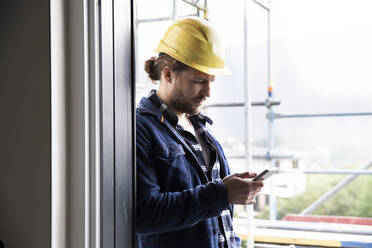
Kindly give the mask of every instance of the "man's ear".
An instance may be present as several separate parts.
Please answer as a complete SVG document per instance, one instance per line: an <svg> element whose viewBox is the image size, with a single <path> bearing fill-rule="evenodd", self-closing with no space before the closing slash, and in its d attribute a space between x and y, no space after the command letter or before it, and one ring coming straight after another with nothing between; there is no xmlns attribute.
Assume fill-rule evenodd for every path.
<svg viewBox="0 0 372 248"><path fill-rule="evenodd" d="M165 66L162 71L162 75L165 80L169 83L173 82L172 81L172 71L170 67L169 66Z"/></svg>

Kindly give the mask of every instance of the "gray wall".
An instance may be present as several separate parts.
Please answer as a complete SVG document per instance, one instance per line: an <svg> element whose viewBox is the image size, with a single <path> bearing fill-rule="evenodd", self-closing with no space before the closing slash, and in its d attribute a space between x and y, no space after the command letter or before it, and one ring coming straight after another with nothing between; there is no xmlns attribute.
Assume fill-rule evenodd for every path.
<svg viewBox="0 0 372 248"><path fill-rule="evenodd" d="M50 229L51 171L50 118L50 60L49 1L45 0L2 0L0 4L0 238L8 248L50 247Z"/></svg>

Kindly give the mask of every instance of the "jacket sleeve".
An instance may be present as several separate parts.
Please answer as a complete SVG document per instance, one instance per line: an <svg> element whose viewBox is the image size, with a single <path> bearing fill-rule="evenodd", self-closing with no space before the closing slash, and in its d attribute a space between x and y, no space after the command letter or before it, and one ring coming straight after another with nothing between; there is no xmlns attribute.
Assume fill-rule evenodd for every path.
<svg viewBox="0 0 372 248"><path fill-rule="evenodd" d="M137 162L137 178L136 221L136 230L138 234L150 234L173 231L191 226L207 218L220 215L223 210L229 208L225 187L222 180L216 180L203 185L199 185L194 188L189 189L179 192L161 192L160 188L157 181L156 166L151 158L151 143L149 137L149 132L146 131L146 127L137 121L137 144L136 148Z"/></svg>

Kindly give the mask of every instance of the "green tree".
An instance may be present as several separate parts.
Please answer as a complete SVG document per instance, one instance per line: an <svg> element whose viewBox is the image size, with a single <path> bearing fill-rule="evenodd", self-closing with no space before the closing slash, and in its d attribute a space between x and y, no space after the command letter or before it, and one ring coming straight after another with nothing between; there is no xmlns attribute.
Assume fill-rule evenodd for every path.
<svg viewBox="0 0 372 248"><path fill-rule="evenodd" d="M372 176L362 175L355 179L355 180L340 191L312 213L316 215L332 215L347 216L368 217L372 217L372 209L370 205L372 201L372 195L371 191L372 187ZM305 192L292 198L278 198L277 202L278 206L278 220L288 214L298 214L316 200L345 178L347 176L333 175L308 175L307 180L307 186ZM269 208L264 210L256 218L269 218Z"/></svg>

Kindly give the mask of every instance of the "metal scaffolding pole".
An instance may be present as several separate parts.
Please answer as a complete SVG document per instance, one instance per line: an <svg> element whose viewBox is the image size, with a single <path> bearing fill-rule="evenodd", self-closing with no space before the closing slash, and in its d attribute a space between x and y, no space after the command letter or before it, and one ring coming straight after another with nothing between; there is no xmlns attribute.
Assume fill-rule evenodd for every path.
<svg viewBox="0 0 372 248"><path fill-rule="evenodd" d="M267 75L268 89L268 93L266 101L268 103L266 106L268 110L268 116L272 116L273 112L273 104L270 103L273 102L273 94L271 71L271 18L270 20L271 14L270 10L271 6L271 0L268 1L268 7L259 2L255 0L253 1L267 11ZM270 220L277 220L277 203L275 193L274 194L275 188L275 183L273 177L270 181L270 193L269 197L270 207ZM268 145L267 154L271 154L274 147L275 142L274 137L274 118L268 118ZM271 167L276 167L275 160L269 160L271 163Z"/></svg>
<svg viewBox="0 0 372 248"><path fill-rule="evenodd" d="M286 221L280 220L273 222L269 220L265 220L261 219L262 220L256 220L255 225L256 228L274 229L291 230L301 231L322 232L338 233L349 234L372 235L372 227L365 225L346 224L338 223L324 223L326 222L318 223L311 222L293 221Z"/></svg>
<svg viewBox="0 0 372 248"><path fill-rule="evenodd" d="M293 159L294 157L294 155L292 154L273 154L267 153L265 154L256 154L252 155L252 158L255 159L264 159L268 160L279 159ZM228 155L226 156L230 159L245 159L245 155Z"/></svg>
<svg viewBox="0 0 372 248"><path fill-rule="evenodd" d="M273 109L274 104L272 104L273 100L273 93L271 71L271 16L270 12L271 6L271 2L272 1L268 0L266 7L266 5L256 0L251 0L255 3L264 9L267 13L267 74L268 90L268 94L266 100L266 106L268 110L267 116L269 117L268 120L268 135L267 154L271 154L274 147L274 126ZM270 193L269 197L270 205L270 220L277 220L277 208L276 197L274 193L274 184L275 186L274 177L270 181ZM276 167L275 160L269 159L271 163L271 167Z"/></svg>
<svg viewBox="0 0 372 248"><path fill-rule="evenodd" d="M172 10L172 20L175 20L177 15L177 2L176 4L177 0L173 0L172 7L173 7Z"/></svg>
<svg viewBox="0 0 372 248"><path fill-rule="evenodd" d="M289 170L279 170L278 174L279 173L283 174L283 173L306 174L322 174L341 175L372 175L372 171L370 170L360 170L362 169L354 170L305 170L291 169Z"/></svg>
<svg viewBox="0 0 372 248"><path fill-rule="evenodd" d="M204 19L207 19L208 12L207 5L207 0L204 1L204 6L202 6L199 4L199 0L194 1L186 0L181 0L184 2L196 8L197 9L197 13L199 16L200 11L203 11L204 15L203 16Z"/></svg>
<svg viewBox="0 0 372 248"><path fill-rule="evenodd" d="M341 190L343 188L346 186L359 176L360 175L354 174L356 175L351 175L339 183L329 191L325 194L300 213L300 215L304 215L309 214L311 213L326 201ZM360 170L364 170L369 169L372 165L372 161L367 164L361 167Z"/></svg>
<svg viewBox="0 0 372 248"><path fill-rule="evenodd" d="M276 245L271 244L257 243L255 243L255 248L296 248L296 246L294 245L280 245L274 244Z"/></svg>
<svg viewBox="0 0 372 248"><path fill-rule="evenodd" d="M372 235L372 229L369 225L351 224L336 223L318 222L291 221L280 220L274 221L263 219L256 219L254 223L254 227L258 229L275 229L279 230L300 231L319 232L340 233L347 234L368 235ZM240 220L236 220L237 225L241 226L245 225L247 220L243 219L238 219Z"/></svg>
<svg viewBox="0 0 372 248"><path fill-rule="evenodd" d="M252 109L251 96L251 87L248 75L249 70L248 69L248 24L248 13L247 2L244 2L244 95L245 103L244 101L245 125L245 167L247 171L251 171L252 157L252 148L251 144L252 134L251 130L252 128L251 121L252 123L252 117L251 119L252 114L251 107ZM253 205L246 205L247 221L247 247L254 247L253 221L254 218L253 213Z"/></svg>
<svg viewBox="0 0 372 248"><path fill-rule="evenodd" d="M267 118L277 119L292 118L305 118L324 117L340 117L359 116L372 116L372 112L358 112L354 113L331 113L311 114L283 114L271 113L270 116L268 114Z"/></svg>
<svg viewBox="0 0 372 248"><path fill-rule="evenodd" d="M243 107L245 106L245 102L238 102L234 103L220 103L210 104L206 106L205 107L205 108L222 107ZM276 105L280 105L280 101L266 101L262 102L251 102L251 106L265 106L267 107Z"/></svg>

